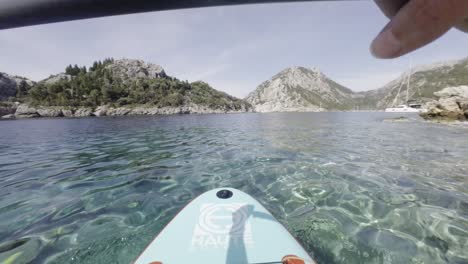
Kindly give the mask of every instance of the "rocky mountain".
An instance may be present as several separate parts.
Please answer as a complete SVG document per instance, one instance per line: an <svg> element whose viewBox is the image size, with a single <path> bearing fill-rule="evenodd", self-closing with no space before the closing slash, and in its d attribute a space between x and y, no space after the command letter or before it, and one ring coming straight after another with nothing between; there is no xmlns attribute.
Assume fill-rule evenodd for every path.
<svg viewBox="0 0 468 264"><path fill-rule="evenodd" d="M406 97L408 77L410 75L410 88L408 94L410 99L421 103L425 103L437 98L434 93L448 87L468 85L468 58L460 60L416 67L379 89L363 92L355 92L335 82L316 69L309 69L302 67L287 68L258 86L256 90L249 94L246 98L255 108L259 112L317 111L338 110L382 110L394 104L406 103Z"/></svg>
<svg viewBox="0 0 468 264"><path fill-rule="evenodd" d="M259 112L274 112L297 111L308 111L335 110L345 110L353 108L353 91L335 82L316 69L311 69L303 67L292 67L281 71L270 79L259 85L256 90L248 95L245 100L255 106L255 110Z"/></svg>
<svg viewBox="0 0 468 264"><path fill-rule="evenodd" d="M410 75L409 98L415 100L421 103L425 103L437 98L435 93L445 88L450 87L464 85L468 85L468 58L464 59L450 62L438 63L416 67L404 73L398 78L392 81L380 89L364 92L356 93L355 98L357 102L362 108L373 109L384 109L390 106L395 102L395 104L401 104L406 103L407 82Z"/></svg>

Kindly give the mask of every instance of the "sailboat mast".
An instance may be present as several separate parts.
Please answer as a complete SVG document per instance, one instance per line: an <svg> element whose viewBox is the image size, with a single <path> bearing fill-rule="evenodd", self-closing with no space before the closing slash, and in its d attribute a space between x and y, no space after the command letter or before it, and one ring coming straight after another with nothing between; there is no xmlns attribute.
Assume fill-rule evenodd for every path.
<svg viewBox="0 0 468 264"><path fill-rule="evenodd" d="M408 103L409 99L409 94L410 84L411 72L411 68L407 79L407 83L406 96L406 103Z"/></svg>
<svg viewBox="0 0 468 264"><path fill-rule="evenodd" d="M319 104L319 112L322 112L322 102L320 97L319 101L320 99ZM319 85L319 93L321 96L321 88Z"/></svg>
<svg viewBox="0 0 468 264"><path fill-rule="evenodd" d="M401 79L398 91L396 96L395 97L391 107L395 107L396 104L400 94L401 89L404 83L404 77L401 77Z"/></svg>
<svg viewBox="0 0 468 264"><path fill-rule="evenodd" d="M406 103L407 105L409 101L409 97L410 81L412 73L412 61L410 61L410 68L408 76L407 84L406 95Z"/></svg>

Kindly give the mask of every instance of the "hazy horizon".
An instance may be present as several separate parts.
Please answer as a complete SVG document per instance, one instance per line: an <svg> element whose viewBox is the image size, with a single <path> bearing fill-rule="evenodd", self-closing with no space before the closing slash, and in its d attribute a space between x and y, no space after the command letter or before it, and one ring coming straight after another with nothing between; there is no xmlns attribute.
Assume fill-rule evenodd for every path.
<svg viewBox="0 0 468 264"><path fill-rule="evenodd" d="M102 60L107 57L139 59L162 66L169 75L188 81L204 80L215 88L237 97L243 98L260 84L287 67L296 66L317 68L330 78L356 92L377 89L398 77L410 67L444 61L461 59L467 57L468 34L453 30L435 42L409 55L393 60L382 60L374 58L369 51L369 45L373 38L388 21L371 1L353 2L313 2L247 5L178 10L109 17L36 26L0 31L0 48L1 52L0 71L29 78L36 81L61 72L70 64L90 66L94 60Z"/></svg>

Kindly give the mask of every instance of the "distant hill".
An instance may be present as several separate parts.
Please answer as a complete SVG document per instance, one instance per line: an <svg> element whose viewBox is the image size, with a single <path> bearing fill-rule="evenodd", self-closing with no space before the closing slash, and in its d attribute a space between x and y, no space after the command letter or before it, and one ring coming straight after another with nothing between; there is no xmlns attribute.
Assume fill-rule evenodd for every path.
<svg viewBox="0 0 468 264"><path fill-rule="evenodd" d="M407 80L409 72L404 73L398 78L379 89L363 92L354 92L332 80L318 70L301 67L292 67L282 71L260 85L244 99L255 107L256 111L263 112L313 111L332 110L382 110L394 103L399 104L406 103ZM446 63L439 63L416 67L411 70L411 74L409 94L410 99L423 103L437 98L433 93L448 87L464 85L468 85L468 58ZM399 97L395 100L399 91Z"/></svg>
<svg viewBox="0 0 468 264"><path fill-rule="evenodd" d="M310 69L303 67L291 67L280 72L268 80L259 85L256 90L251 93L244 99L255 106L256 111L261 112L303 111L321 111L320 107L329 110L347 110L353 108L353 92L349 89L335 82L316 69Z"/></svg>

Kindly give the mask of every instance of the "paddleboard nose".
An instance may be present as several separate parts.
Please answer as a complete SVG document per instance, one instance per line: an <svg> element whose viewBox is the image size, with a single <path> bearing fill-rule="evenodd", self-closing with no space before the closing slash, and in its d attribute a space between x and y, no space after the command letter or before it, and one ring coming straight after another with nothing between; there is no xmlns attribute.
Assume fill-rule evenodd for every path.
<svg viewBox="0 0 468 264"><path fill-rule="evenodd" d="M314 263L310 256L279 221L264 207L254 198L240 190L224 187L205 192L186 205L155 238L142 253L134 263L139 264L150 264L208 263L213 264L223 263L230 264L278 263L285 264L309 264Z"/></svg>

